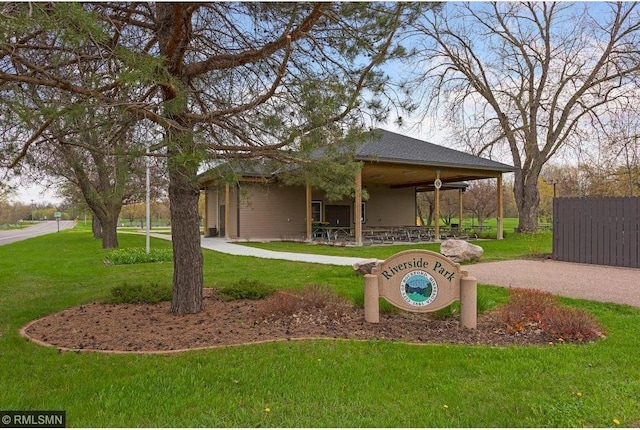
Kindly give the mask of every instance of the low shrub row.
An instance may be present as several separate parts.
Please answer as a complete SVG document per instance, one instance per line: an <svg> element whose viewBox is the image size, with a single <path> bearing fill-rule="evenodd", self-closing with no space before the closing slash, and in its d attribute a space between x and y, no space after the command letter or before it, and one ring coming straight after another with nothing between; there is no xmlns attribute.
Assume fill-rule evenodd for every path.
<svg viewBox="0 0 640 430"><path fill-rule="evenodd" d="M509 302L501 307L499 311L502 322L506 325L507 331L513 334L530 330L542 330L555 340L562 342L586 342L596 340L602 337L604 330L594 316L584 310L562 306L557 299L549 293L533 289L509 289Z"/></svg>
<svg viewBox="0 0 640 430"><path fill-rule="evenodd" d="M111 296L107 302L116 304L157 303L164 301L168 301L172 299L172 287L168 285L162 285L155 283L143 284L145 283L130 284L126 282L111 289Z"/></svg>
<svg viewBox="0 0 640 430"><path fill-rule="evenodd" d="M144 263L161 262L169 262L173 261L173 253L171 249L165 248L153 249L148 253L142 248L124 248L122 249L115 249L108 254L105 260L105 264L109 265L130 264Z"/></svg>

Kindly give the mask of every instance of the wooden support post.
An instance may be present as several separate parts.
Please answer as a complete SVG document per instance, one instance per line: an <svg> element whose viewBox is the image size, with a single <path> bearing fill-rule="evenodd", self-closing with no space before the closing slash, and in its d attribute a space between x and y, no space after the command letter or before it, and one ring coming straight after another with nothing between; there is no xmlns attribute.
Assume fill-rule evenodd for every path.
<svg viewBox="0 0 640 430"><path fill-rule="evenodd" d="M497 178L497 239L499 240L503 239L503 188L502 173Z"/></svg>
<svg viewBox="0 0 640 430"><path fill-rule="evenodd" d="M204 231L203 234L205 237L209 237L209 230L208 226L209 218L208 213L209 215L209 201L208 197L209 191L208 187L204 187L204 218L203 227Z"/></svg>
<svg viewBox="0 0 640 430"><path fill-rule="evenodd" d="M463 216L463 189L461 188L459 189L458 190L458 206L459 204L458 211L458 218L459 228L461 232L462 230Z"/></svg>
<svg viewBox="0 0 640 430"><path fill-rule="evenodd" d="M229 217L230 211L230 188L229 184L225 184L225 211L224 215L225 221L224 220L225 232L225 238L228 239L230 238L229 233L230 224L229 226L230 215Z"/></svg>
<svg viewBox="0 0 640 430"><path fill-rule="evenodd" d="M434 218L434 226L435 240L440 240L440 230L439 226L440 216L440 188L435 186L435 194L434 199L435 203ZM440 170L436 170L436 181L440 182Z"/></svg>
<svg viewBox="0 0 640 430"><path fill-rule="evenodd" d="M362 246L362 190L362 172L360 168L355 176L355 191L354 224L355 230L354 234L355 246Z"/></svg>
<svg viewBox="0 0 640 430"><path fill-rule="evenodd" d="M214 225L216 229L216 236L219 237L221 236L221 225L222 221L220 218L220 188L216 185L215 192L215 202L213 206L214 210L213 215L215 220Z"/></svg>
<svg viewBox="0 0 640 430"><path fill-rule="evenodd" d="M306 240L310 242L312 239L312 220L313 222L312 215L312 188L310 184L307 184L306 187Z"/></svg>

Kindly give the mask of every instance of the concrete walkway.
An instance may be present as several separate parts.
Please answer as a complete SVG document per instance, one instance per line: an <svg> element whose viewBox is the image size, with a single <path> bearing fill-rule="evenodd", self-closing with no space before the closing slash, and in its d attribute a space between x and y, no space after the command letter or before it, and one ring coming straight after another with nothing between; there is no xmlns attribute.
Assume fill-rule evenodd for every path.
<svg viewBox="0 0 640 430"><path fill-rule="evenodd" d="M625 304L640 307L640 269L636 269L562 262L550 260L510 260L504 261L481 263L464 266L466 270L482 284L519 288L534 288L567 297ZM272 251L230 243L220 238L202 238L202 247L219 252L233 255L275 259L342 266L349 266L364 259L362 258L329 256ZM153 234L153 236L171 240L169 235Z"/></svg>
<svg viewBox="0 0 640 430"><path fill-rule="evenodd" d="M220 238L211 238L203 237L201 243L202 248L208 249L227 254L242 256L250 256L262 258L304 262L344 266L349 266L364 259L362 258L331 256L308 254L304 254L285 252L278 252L240 245L228 242L224 239Z"/></svg>

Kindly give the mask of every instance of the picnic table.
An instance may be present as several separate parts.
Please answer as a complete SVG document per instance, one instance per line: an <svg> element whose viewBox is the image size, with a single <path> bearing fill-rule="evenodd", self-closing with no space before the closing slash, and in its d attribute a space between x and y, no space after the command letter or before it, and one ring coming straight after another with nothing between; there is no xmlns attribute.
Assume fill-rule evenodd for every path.
<svg viewBox="0 0 640 430"><path fill-rule="evenodd" d="M312 230L312 239L319 239L328 241L349 240L353 240L353 229L349 227L340 227L325 225L313 225Z"/></svg>
<svg viewBox="0 0 640 430"><path fill-rule="evenodd" d="M391 244L397 242L430 242L436 239L435 235L435 231L433 227L419 226L396 226L394 227L371 227L362 229L362 238L363 244ZM355 240L353 227L341 227L326 225L314 224L312 228L312 239L329 242L346 242ZM472 229L468 228L448 228L444 227L440 229L440 239L456 238L463 239L469 239Z"/></svg>
<svg viewBox="0 0 640 430"><path fill-rule="evenodd" d="M393 243L397 241L404 242L419 242L432 241L435 236L434 229L430 227L418 226L402 226L398 227L370 228L363 231L363 240L368 240L374 243Z"/></svg>
<svg viewBox="0 0 640 430"><path fill-rule="evenodd" d="M470 230L483 231L487 231L493 229L491 228L493 227L484 225L482 226L471 226Z"/></svg>
<svg viewBox="0 0 640 430"><path fill-rule="evenodd" d="M472 228L467 228L453 227L447 228L440 228L440 239L469 239Z"/></svg>

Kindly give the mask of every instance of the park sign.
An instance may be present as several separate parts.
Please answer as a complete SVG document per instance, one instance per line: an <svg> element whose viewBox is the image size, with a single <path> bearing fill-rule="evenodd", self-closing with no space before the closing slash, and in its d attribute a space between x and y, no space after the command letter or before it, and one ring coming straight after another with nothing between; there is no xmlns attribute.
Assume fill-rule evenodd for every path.
<svg viewBox="0 0 640 430"><path fill-rule="evenodd" d="M56 219L57 225L57 232L60 232L60 218L62 217L62 213L58 211L57 210L54 214L54 218Z"/></svg>
<svg viewBox="0 0 640 430"><path fill-rule="evenodd" d="M410 250L395 254L373 268L371 274L365 275L365 321L375 323L379 323L379 297L382 297L395 306L408 312L431 312L444 308L458 299L461 303L461 325L466 328L477 328L477 282L475 278L469 277L467 271L462 270L460 265L435 252L424 250Z"/></svg>

